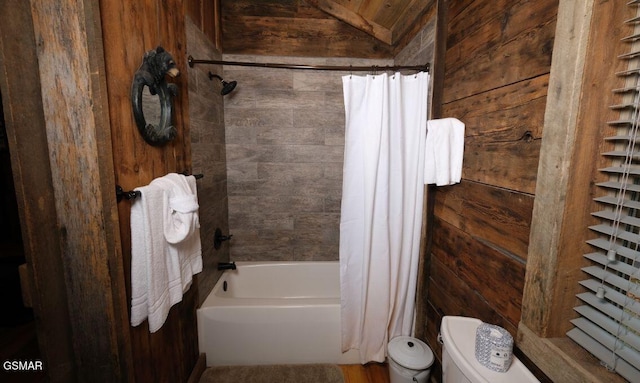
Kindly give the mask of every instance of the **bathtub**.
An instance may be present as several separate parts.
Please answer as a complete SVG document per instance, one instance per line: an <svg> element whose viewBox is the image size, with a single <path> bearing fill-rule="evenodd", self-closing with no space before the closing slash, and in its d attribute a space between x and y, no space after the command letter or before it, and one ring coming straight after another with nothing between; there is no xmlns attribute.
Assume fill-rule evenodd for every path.
<svg viewBox="0 0 640 383"><path fill-rule="evenodd" d="M199 351L206 354L207 366L236 365L321 363L359 364L357 352L352 350L346 353L341 352L339 262L236 262L237 269L225 271L197 312Z"/></svg>

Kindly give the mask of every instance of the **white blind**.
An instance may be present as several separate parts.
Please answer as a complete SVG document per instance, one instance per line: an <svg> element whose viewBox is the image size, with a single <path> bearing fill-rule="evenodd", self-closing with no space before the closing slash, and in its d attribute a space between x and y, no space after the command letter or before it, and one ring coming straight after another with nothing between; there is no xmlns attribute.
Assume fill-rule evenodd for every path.
<svg viewBox="0 0 640 383"><path fill-rule="evenodd" d="M574 326L566 335L572 339L602 361L603 365L631 382L640 382L640 32L640 16L623 22L634 26L635 32L622 40L629 48L627 53L620 55L619 59L628 61L628 69L617 74L626 81L625 87L612 90L621 99L621 103L610 107L620 113L619 118L607 124L616 128L617 134L606 139L613 144L614 150L602 154L611 160L610 166L600 170L609 176L609 181L598 184L606 195L594 199L602 209L591 214L600 219L600 223L589 228L597 235L587 242L594 251L583 256L591 262L582 270L588 278L580 282L586 292L578 294L581 305L575 308L580 317L571 321ZM628 6L637 7L639 0L629 1Z"/></svg>

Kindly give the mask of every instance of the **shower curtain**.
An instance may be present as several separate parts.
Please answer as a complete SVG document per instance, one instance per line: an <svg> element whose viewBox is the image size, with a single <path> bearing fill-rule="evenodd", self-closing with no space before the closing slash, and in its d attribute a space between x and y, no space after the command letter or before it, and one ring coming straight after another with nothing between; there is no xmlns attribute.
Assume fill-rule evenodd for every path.
<svg viewBox="0 0 640 383"><path fill-rule="evenodd" d="M399 73L392 75L343 76L343 86L346 118L345 137L345 150L340 228L340 255L342 342L343 351L359 349L361 363L384 361L388 341L398 335L412 335L423 204L424 154L427 118L427 92L430 74L421 72L415 75L404 76Z"/></svg>

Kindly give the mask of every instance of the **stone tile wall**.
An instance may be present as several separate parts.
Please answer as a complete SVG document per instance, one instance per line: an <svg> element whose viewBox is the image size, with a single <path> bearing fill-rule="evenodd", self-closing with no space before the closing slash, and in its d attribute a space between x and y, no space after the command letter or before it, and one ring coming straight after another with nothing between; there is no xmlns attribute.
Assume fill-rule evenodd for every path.
<svg viewBox="0 0 640 383"><path fill-rule="evenodd" d="M237 80L239 84L235 91L225 98L225 116L229 203L229 226L234 236L231 245L231 259L238 260L338 260L339 236L339 224L344 144L344 108L341 76L350 74L346 72L275 69L252 67L225 66L224 72L228 80ZM341 59L223 55L224 60L319 65L385 66L394 64L391 60Z"/></svg>
<svg viewBox="0 0 640 383"><path fill-rule="evenodd" d="M221 274L216 267L218 262L227 262L229 258L229 247L226 243L218 250L214 250L213 245L214 231L218 226L224 233L228 233L228 209L224 114L223 99L220 94L220 83L208 79L208 71L222 74L222 66L197 65L192 68L184 68L183 75L189 75L189 118L192 158L192 170L194 174L200 173L205 176L197 181L198 191L200 228L204 263L203 270L197 277L199 292L199 304L202 303L213 287ZM188 17L186 23L188 51L194 58L221 59L221 54Z"/></svg>

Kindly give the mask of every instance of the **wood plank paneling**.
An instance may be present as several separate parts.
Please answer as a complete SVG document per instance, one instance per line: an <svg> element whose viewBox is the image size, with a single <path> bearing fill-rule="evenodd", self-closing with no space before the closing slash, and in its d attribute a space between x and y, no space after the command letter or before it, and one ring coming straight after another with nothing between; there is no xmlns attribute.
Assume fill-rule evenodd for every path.
<svg viewBox="0 0 640 383"><path fill-rule="evenodd" d="M432 262L429 299L429 313L438 315L431 318L427 326L428 341L434 351L441 359L441 352L437 337L440 327L442 317L446 315L463 316L478 318L486 322L501 326L515 336L517 329L511 323L492 308L478 293L456 276L455 272L435 258Z"/></svg>
<svg viewBox="0 0 640 383"><path fill-rule="evenodd" d="M447 8L437 15L445 21L447 31L443 83L434 89L434 100L443 100L433 108L442 112L437 117L457 117L466 124L462 183L446 187L429 188L434 193L433 226L429 228L432 241L426 309L436 319L426 322L426 337L434 347L441 317L445 315L459 315L475 317L504 327L515 336L520 319L538 164L542 139L558 1L463 0L453 2L441 0L438 4Z"/></svg>
<svg viewBox="0 0 640 383"><path fill-rule="evenodd" d="M402 16L397 18L394 21L391 27L392 31L392 43L396 49L405 47L405 42L417 37L418 32L432 16L436 7L436 0L415 0L406 8Z"/></svg>
<svg viewBox="0 0 640 383"><path fill-rule="evenodd" d="M203 17L202 13L203 5L203 0L185 0L184 3L185 9L185 13L192 21L198 29L202 31L204 29L203 24Z"/></svg>
<svg viewBox="0 0 640 383"><path fill-rule="evenodd" d="M477 240L482 241L504 252L521 259L526 260L533 205L533 196L474 182L464 181L462 183L448 187L441 187L436 194L435 215L445 221L470 235Z"/></svg>
<svg viewBox="0 0 640 383"><path fill-rule="evenodd" d="M220 20L220 0L189 0L185 2L185 12L186 14L196 26L219 51L222 47L222 40L221 26L218 20Z"/></svg>
<svg viewBox="0 0 640 383"><path fill-rule="evenodd" d="M443 105L443 114L449 116L456 116L466 123L465 154L463 166L463 178L520 192L534 194L546 102L546 90L548 86L548 74L547 74L484 92Z"/></svg>
<svg viewBox="0 0 640 383"><path fill-rule="evenodd" d="M274 0L260 1L242 0L238 1L222 1L223 53L228 54L237 54L326 57L392 58L392 46L381 42L368 34L325 13L301 0L278 1Z"/></svg>
<svg viewBox="0 0 640 383"><path fill-rule="evenodd" d="M409 40L415 37L415 30L411 28L420 18L432 10L435 0L388 1L376 0L372 1L308 0L306 2L376 38L385 43L400 48L397 43L404 38Z"/></svg>
<svg viewBox="0 0 640 383"><path fill-rule="evenodd" d="M389 26L380 25L379 21L374 19L375 8L369 6L368 9L374 12L367 12L367 9L347 7L330 0L307 0L307 2L322 10L351 25L362 31L367 33L387 44L392 44L392 35ZM370 4L373 2L368 2L365 4ZM379 5L377 3L375 7Z"/></svg>
<svg viewBox="0 0 640 383"><path fill-rule="evenodd" d="M108 32L104 34L105 57L108 85L109 111L111 116L113 155L116 182L126 190L148 184L151 180L171 172L191 172L191 153L189 127L188 100L187 49L185 25L185 5L179 0L155 1L142 2L100 1L102 22ZM187 380L197 360L197 327L195 321L195 311L198 300L197 282L184 294L183 301L173 306L163 327L155 333L150 335L147 322L130 329L135 366L135 380L139 382L154 381L178 382ZM173 98L174 110L174 123L178 132L177 138L162 147L153 147L146 144L138 132L133 119L129 92L134 73L141 63L144 53L160 45L172 55L182 75L172 80L178 87L178 94ZM130 283L131 243L129 218L131 202L123 201L118 205L128 301L130 298ZM189 7L197 7L196 3L189 3Z"/></svg>
<svg viewBox="0 0 640 383"><path fill-rule="evenodd" d="M465 52L467 57L474 57L477 53L492 50L491 47L502 44L528 31L536 28L547 20L553 20L557 11L558 1L539 1L533 2L529 0L498 0L490 2L471 0L449 2L449 18L447 40L447 45L457 52ZM483 36L487 44L473 44L476 40L474 36ZM466 39L471 35L472 39Z"/></svg>
<svg viewBox="0 0 640 383"><path fill-rule="evenodd" d="M515 330L520 319L521 304L525 270L525 263L499 251L486 243L436 218L434 228L439 233L434 239L434 257L453 272L457 278L472 290L474 294L481 296L484 302L506 320L510 322L511 328Z"/></svg>
<svg viewBox="0 0 640 383"><path fill-rule="evenodd" d="M550 65L555 29L555 11L558 0L535 2L535 9L531 2L521 2L498 8L493 4L489 6L481 6L482 1L478 1L450 21L449 37L453 34L454 38L449 38L447 44L445 79L447 90L444 103L548 73ZM457 39L455 27L463 29L464 38ZM467 22L478 26L478 29L468 28Z"/></svg>

